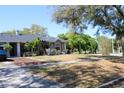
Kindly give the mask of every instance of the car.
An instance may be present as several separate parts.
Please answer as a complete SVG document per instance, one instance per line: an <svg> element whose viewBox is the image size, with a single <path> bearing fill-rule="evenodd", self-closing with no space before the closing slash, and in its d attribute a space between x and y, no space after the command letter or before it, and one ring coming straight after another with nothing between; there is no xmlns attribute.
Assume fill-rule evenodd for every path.
<svg viewBox="0 0 124 93"><path fill-rule="evenodd" d="M7 55L6 51L2 48L0 48L0 61L6 60L7 56Z"/></svg>

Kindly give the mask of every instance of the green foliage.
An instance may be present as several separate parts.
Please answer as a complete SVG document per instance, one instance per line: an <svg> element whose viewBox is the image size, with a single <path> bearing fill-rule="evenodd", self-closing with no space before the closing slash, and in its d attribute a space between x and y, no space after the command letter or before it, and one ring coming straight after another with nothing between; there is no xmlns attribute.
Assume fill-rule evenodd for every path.
<svg viewBox="0 0 124 93"><path fill-rule="evenodd" d="M84 15L82 15L80 14L84 11L81 9L79 9L83 7L81 6L57 6L57 9L56 7L55 11L53 15L53 19L55 22L59 24L60 23L65 23L66 26L73 28L73 30L78 31L83 31L83 29L86 29L86 24L82 22L84 19Z"/></svg>
<svg viewBox="0 0 124 93"><path fill-rule="evenodd" d="M89 49L91 53L96 53L97 48L98 50L98 45L95 39L93 38L89 38L89 42L90 44Z"/></svg>
<svg viewBox="0 0 124 93"><path fill-rule="evenodd" d="M58 6L55 11L53 15L53 20L58 23L64 23L68 26L70 26L74 28L81 28L82 26L86 27L88 22L89 23L93 24L93 26L98 26L98 29L104 32L112 32L110 33L115 34L119 37L122 37L120 36L124 35L123 28L124 20L123 22L124 18L124 14L123 9L124 11L124 6L122 5L108 5L110 6L102 5L103 6L98 5L94 6L89 6L89 5L87 6ZM77 29L76 31L78 31ZM80 31L82 31L81 29Z"/></svg>
<svg viewBox="0 0 124 93"><path fill-rule="evenodd" d="M32 46L33 45L29 42L28 42L24 44L24 48L29 51L31 50Z"/></svg>
<svg viewBox="0 0 124 93"><path fill-rule="evenodd" d="M45 50L45 49L42 42L38 37L37 39L36 39L31 42L29 42L25 43L24 48L25 46L25 49L32 52L32 55L34 53L38 55L40 55L42 51L43 53Z"/></svg>
<svg viewBox="0 0 124 93"><path fill-rule="evenodd" d="M14 35L16 34L16 30L9 30L3 33L7 34Z"/></svg>
<svg viewBox="0 0 124 93"><path fill-rule="evenodd" d="M115 34L117 38L121 40L122 49L123 53L123 57L124 55L124 30L123 32L124 28L124 5L104 5L100 6L100 5L93 6L87 5L89 6L58 6L55 11L53 15L53 20L58 23L63 23L67 25L69 27L75 28L75 32L82 31L82 28L89 25L89 24L93 25L93 26L98 28L97 32L95 33L99 34L99 31L102 31L104 33L109 33L113 35Z"/></svg>
<svg viewBox="0 0 124 93"><path fill-rule="evenodd" d="M46 28L36 24L32 24L30 28L26 28L26 27L22 29L24 30L20 30L19 33L20 34L36 34L47 35L47 33ZM10 30L5 32L3 32L8 34L15 35L16 34L16 30Z"/></svg>
<svg viewBox="0 0 124 93"><path fill-rule="evenodd" d="M88 35L86 35L82 33L79 34L78 32L78 34L73 32L67 32L69 33L59 35L59 36L59 38L64 39L63 37L65 37L66 37L67 43L67 49L72 50L77 49L79 53L82 53L82 50L86 52L86 51L90 51L92 53L96 52L97 48L97 44L94 38L93 38ZM60 36L62 36L61 38Z"/></svg>
<svg viewBox="0 0 124 93"><path fill-rule="evenodd" d="M51 49L50 55L56 55L57 54L57 50L55 49Z"/></svg>
<svg viewBox="0 0 124 93"><path fill-rule="evenodd" d="M43 27L39 25L33 24L32 25L30 28L23 28L22 32L21 30L20 33L21 34L38 34L47 35L46 28Z"/></svg>
<svg viewBox="0 0 124 93"><path fill-rule="evenodd" d="M10 51L12 48L12 46L8 43L6 44L3 45L3 46L6 51Z"/></svg>
<svg viewBox="0 0 124 93"><path fill-rule="evenodd" d="M58 37L62 39L67 40L67 36L64 34L59 34Z"/></svg>

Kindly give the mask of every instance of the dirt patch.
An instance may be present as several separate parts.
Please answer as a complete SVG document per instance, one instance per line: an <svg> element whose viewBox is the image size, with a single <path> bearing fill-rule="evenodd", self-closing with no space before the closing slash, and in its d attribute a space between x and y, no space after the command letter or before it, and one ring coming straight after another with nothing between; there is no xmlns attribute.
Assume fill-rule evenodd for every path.
<svg viewBox="0 0 124 93"><path fill-rule="evenodd" d="M21 57L19 58L15 58L11 59L14 61L12 61L14 64L22 66L23 65L32 65L30 64L35 65L40 63L43 64L45 62L41 62L36 60L25 58Z"/></svg>

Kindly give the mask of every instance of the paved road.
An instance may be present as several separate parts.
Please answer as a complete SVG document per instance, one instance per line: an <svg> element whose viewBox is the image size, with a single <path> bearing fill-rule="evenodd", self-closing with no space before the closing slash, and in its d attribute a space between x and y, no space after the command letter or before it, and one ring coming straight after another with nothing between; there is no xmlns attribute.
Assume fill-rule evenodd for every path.
<svg viewBox="0 0 124 93"><path fill-rule="evenodd" d="M0 88L6 88L10 87L17 88L50 88L63 87L63 85L61 85L56 82L45 79L45 77L41 77L34 75L25 68L22 68L16 65L11 62L2 62L4 63L0 63Z"/></svg>

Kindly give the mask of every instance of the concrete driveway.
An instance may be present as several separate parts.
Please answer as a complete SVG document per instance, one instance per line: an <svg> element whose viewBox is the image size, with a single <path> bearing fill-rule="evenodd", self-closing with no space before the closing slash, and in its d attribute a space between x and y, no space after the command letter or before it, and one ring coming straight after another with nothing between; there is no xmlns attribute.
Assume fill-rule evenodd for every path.
<svg viewBox="0 0 124 93"><path fill-rule="evenodd" d="M56 82L45 79L45 77L41 77L40 75L40 77L31 73L27 68L23 68L19 66L16 65L10 61L3 61L5 62L0 62L0 88L6 88L10 87L15 88L50 88L63 87L63 85L61 85Z"/></svg>

